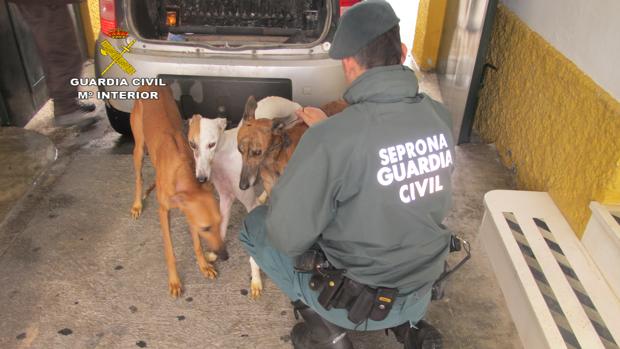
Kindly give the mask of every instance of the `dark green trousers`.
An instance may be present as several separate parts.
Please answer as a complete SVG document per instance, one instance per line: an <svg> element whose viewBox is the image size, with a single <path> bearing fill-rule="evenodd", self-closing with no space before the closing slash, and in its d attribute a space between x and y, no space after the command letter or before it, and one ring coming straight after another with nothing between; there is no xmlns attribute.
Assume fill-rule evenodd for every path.
<svg viewBox="0 0 620 349"><path fill-rule="evenodd" d="M392 309L386 318L380 322L369 320L357 326L348 320L346 310L338 309L325 310L318 302L318 292L311 289L308 284L311 277L311 273L299 273L294 270L294 259L273 248L266 236L265 218L267 211L267 206L259 206L248 214L244 221L239 238L244 247L260 267L272 280L292 301L301 300L328 321L346 329L365 330L378 330L393 327L408 322L415 325L425 314L431 298L430 291L420 297L414 293L405 297L397 297Z"/></svg>

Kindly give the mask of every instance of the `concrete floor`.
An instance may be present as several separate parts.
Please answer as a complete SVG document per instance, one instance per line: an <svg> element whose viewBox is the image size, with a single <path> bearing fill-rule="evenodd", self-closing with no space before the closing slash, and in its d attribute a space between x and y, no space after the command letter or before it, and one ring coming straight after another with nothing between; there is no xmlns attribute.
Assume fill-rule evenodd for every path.
<svg viewBox="0 0 620 349"><path fill-rule="evenodd" d="M48 165L56 159L57 154L57 150L51 141L43 135L37 132L15 127L2 127L0 130L0 163L4 165L0 169L0 223L14 205L32 186L40 174L45 170ZM14 154L20 154L16 158Z"/></svg>
<svg viewBox="0 0 620 349"><path fill-rule="evenodd" d="M177 348L190 347L213 348L291 348L288 332L295 322L288 299L266 278L264 295L257 301L251 301L246 294L249 286L249 268L247 257L236 239L240 222L245 214L241 205L235 205L227 240L231 257L229 261L216 263L220 276L215 280L206 280L198 270L184 218L176 211L172 215L173 242L178 260L177 265L184 287L183 298L175 300L168 296L166 271L154 196L148 198L142 218L134 222L129 216L133 187L133 172L131 162L132 142L114 133L105 119L83 134L49 128L49 118L44 115L37 118L37 128L48 135L59 149L59 158L39 177L35 186L15 204L0 226L0 309L0 348ZM472 243L473 257L448 283L445 298L431 305L427 318L445 335L445 348L520 348L518 337L487 258L477 237L477 229L483 213L482 195L491 189L512 187L511 175L499 164L493 145L471 144L458 147L454 177L454 209L445 223ZM352 333L356 348L400 348L393 336L378 332ZM147 165L146 181L154 175L152 169Z"/></svg>

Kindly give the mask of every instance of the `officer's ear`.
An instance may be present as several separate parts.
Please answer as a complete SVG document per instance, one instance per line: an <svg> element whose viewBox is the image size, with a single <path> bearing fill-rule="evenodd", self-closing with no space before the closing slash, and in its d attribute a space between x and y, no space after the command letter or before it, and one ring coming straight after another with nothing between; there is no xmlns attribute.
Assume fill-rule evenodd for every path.
<svg viewBox="0 0 620 349"><path fill-rule="evenodd" d="M353 56L345 57L341 60L344 74L346 81L350 84L366 70Z"/></svg>
<svg viewBox="0 0 620 349"><path fill-rule="evenodd" d="M407 56L408 50L407 46L403 43L401 42L401 63L402 65L405 61Z"/></svg>

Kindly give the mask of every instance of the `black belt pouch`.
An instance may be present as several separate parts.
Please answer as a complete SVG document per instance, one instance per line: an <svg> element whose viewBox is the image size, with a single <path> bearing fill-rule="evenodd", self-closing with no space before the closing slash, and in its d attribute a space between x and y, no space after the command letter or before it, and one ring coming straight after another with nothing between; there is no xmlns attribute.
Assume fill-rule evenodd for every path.
<svg viewBox="0 0 620 349"><path fill-rule="evenodd" d="M350 309L352 304L362 291L366 286L345 277L343 285L334 300L333 305L334 308L339 308Z"/></svg>
<svg viewBox="0 0 620 349"><path fill-rule="evenodd" d="M341 274L328 274L324 280L324 285L322 291L320 292L317 300L326 310L330 310L333 305L337 295L341 289L345 279Z"/></svg>
<svg viewBox="0 0 620 349"><path fill-rule="evenodd" d="M391 288L378 288L375 296L372 309L370 313L369 318L374 321L381 321L385 319L389 313L392 308L394 302L398 293L397 289Z"/></svg>
<svg viewBox="0 0 620 349"><path fill-rule="evenodd" d="M353 324L358 324L367 319L368 319L370 313L373 308L376 290L373 289L367 286L363 286L363 288L356 300L354 301L349 310L348 314L348 318Z"/></svg>

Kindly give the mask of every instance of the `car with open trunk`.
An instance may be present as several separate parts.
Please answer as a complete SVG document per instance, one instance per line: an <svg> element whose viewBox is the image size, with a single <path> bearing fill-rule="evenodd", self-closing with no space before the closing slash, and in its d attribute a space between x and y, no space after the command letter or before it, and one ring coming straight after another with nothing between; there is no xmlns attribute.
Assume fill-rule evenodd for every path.
<svg viewBox="0 0 620 349"><path fill-rule="evenodd" d="M95 71L98 78L105 71L104 78L160 78L170 86L185 119L196 113L209 117L227 117L229 127L235 127L241 119L245 101L250 94L258 98L274 95L291 99L303 105L318 106L341 97L346 85L340 62L329 58L328 52L340 15L359 0L100 0L101 33L97 42L95 61ZM112 127L120 133L129 134L129 114L133 104L132 99L105 99L106 110ZM113 57L105 51L110 44L136 70L130 75L118 64L111 64ZM138 86L99 86L100 91L134 91ZM124 32L125 36L111 35L116 29Z"/></svg>

